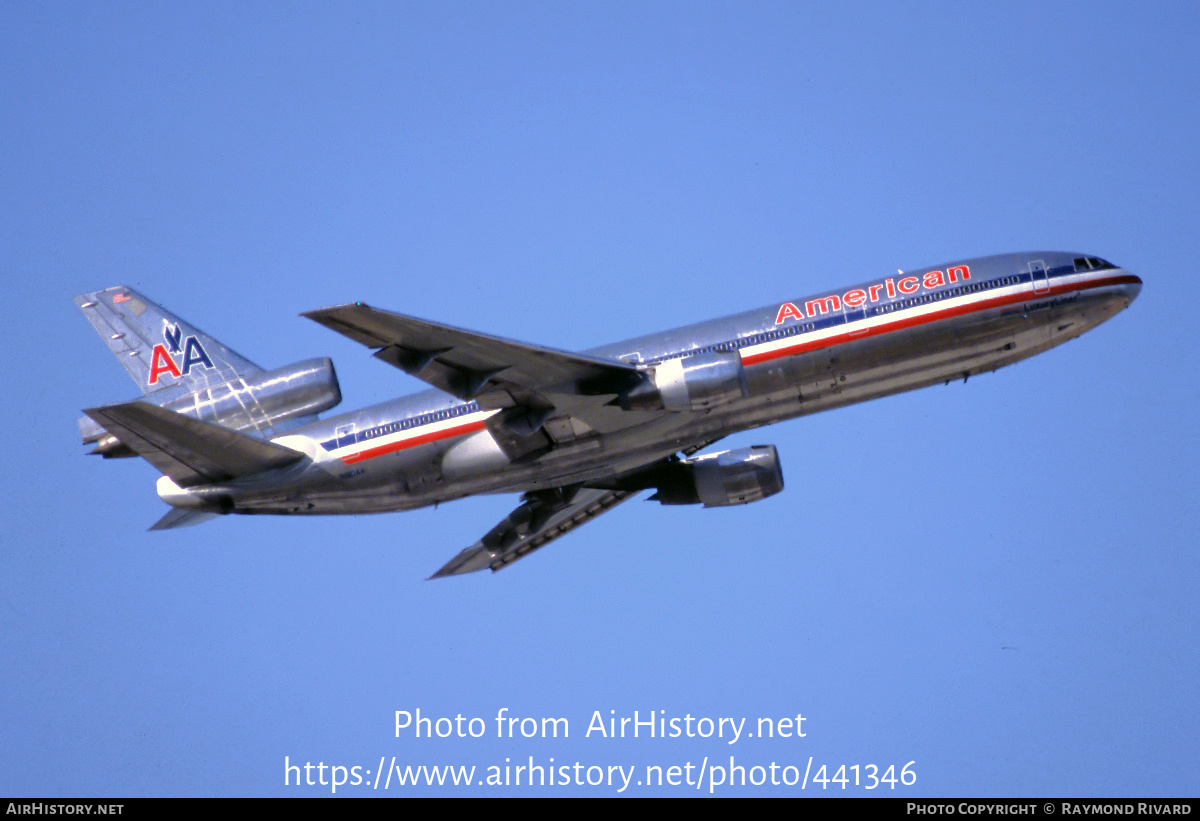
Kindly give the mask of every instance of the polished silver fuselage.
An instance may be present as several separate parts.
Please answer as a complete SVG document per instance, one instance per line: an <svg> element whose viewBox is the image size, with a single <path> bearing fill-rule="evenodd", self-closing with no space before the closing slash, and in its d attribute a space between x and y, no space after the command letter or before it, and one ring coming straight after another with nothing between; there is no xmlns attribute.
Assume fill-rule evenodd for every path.
<svg viewBox="0 0 1200 821"><path fill-rule="evenodd" d="M1138 295L1142 281L1127 271L1091 257L1054 251L982 258L882 277L858 286L592 349L586 354L649 368L707 349L738 350L745 373L746 397L708 410L672 412L611 408L612 425L557 421L553 448L531 460L510 460L496 444L485 422L493 412L434 389L317 422L272 440L310 457L296 465L229 482L219 492L233 500L234 513L335 514L406 510L479 493L511 492L610 482L651 463L743 430L997 369L1070 340L1118 313ZM188 503L168 488L162 495L174 504Z"/></svg>

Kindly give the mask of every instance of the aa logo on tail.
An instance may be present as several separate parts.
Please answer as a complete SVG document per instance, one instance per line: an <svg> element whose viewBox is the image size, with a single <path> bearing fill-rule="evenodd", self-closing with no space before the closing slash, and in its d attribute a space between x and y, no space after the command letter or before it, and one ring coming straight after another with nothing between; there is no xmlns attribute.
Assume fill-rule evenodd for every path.
<svg viewBox="0 0 1200 821"><path fill-rule="evenodd" d="M214 368L214 364L196 337L190 335L182 340L182 330L176 325L164 320L163 337L166 344L158 344L153 347L148 383L155 386L162 375L169 375L179 378L189 373L194 366L200 365L210 369Z"/></svg>

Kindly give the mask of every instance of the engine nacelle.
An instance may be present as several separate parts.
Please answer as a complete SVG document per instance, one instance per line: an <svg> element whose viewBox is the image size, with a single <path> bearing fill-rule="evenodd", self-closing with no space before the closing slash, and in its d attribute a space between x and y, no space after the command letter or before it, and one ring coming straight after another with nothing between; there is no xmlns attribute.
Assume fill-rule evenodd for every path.
<svg viewBox="0 0 1200 821"><path fill-rule="evenodd" d="M225 383L168 403L165 407L182 413L196 407L198 418L237 430L260 426L266 420L275 425L328 410L341 402L340 387L330 358L314 358L275 369L247 379L243 387L240 380Z"/></svg>
<svg viewBox="0 0 1200 821"><path fill-rule="evenodd" d="M725 506L749 503L774 495L783 489L784 482L776 448L772 445L760 445L717 453L680 461L659 488L654 498L664 504L692 504L701 503L706 507Z"/></svg>
<svg viewBox="0 0 1200 821"><path fill-rule="evenodd" d="M739 351L710 350L687 357L668 360L655 366L643 381L620 397L621 406L627 410L647 410L700 411L742 399L748 395L744 370Z"/></svg>

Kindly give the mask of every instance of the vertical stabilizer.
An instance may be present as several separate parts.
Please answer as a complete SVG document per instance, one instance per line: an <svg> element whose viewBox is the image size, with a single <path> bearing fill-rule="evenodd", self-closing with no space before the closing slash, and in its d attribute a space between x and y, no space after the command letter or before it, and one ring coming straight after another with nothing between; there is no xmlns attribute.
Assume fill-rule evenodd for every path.
<svg viewBox="0 0 1200 821"><path fill-rule="evenodd" d="M205 422L267 440L285 431L315 421L319 413L337 405L342 398L331 360L324 358L309 359L267 371L125 285L79 295L74 300L124 368L138 385L147 403ZM85 444L96 443L94 452L107 458L133 456L136 452L91 416L79 420L80 437Z"/></svg>
<svg viewBox="0 0 1200 821"><path fill-rule="evenodd" d="M77 296L75 302L144 394L177 388L180 393L195 393L232 380L262 373L261 368L125 285Z"/></svg>

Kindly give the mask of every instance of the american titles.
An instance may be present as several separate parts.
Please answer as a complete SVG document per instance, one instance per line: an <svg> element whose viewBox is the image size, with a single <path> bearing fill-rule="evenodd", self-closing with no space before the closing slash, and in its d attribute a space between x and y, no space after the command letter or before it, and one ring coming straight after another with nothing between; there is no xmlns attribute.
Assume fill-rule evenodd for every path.
<svg viewBox="0 0 1200 821"><path fill-rule="evenodd" d="M881 282L849 290L845 292L807 300L802 308L793 302L785 302L779 307L775 321L776 326L782 324L788 319L801 320L828 313L860 308L865 304L879 302L882 298L891 299L901 296L914 294L922 290L930 290L971 278L968 265L950 266L946 271L935 270L919 275L890 277Z"/></svg>

